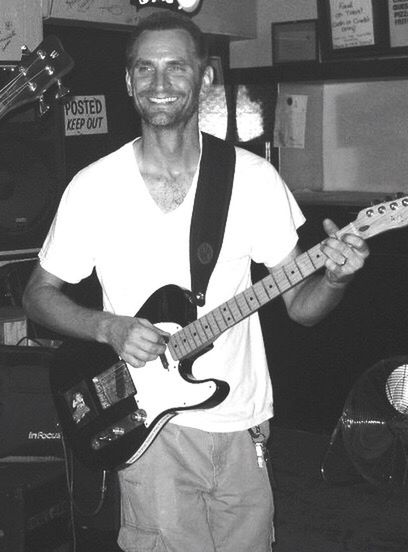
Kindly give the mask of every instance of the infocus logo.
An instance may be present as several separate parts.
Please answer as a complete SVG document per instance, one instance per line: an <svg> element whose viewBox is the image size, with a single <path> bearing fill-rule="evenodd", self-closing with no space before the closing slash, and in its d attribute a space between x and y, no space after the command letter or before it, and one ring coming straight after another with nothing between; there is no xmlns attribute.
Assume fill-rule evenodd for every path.
<svg viewBox="0 0 408 552"><path fill-rule="evenodd" d="M59 432L44 432L40 431L38 432L34 432L30 431L28 435L28 439L31 440L54 440L61 439L61 433Z"/></svg>
<svg viewBox="0 0 408 552"><path fill-rule="evenodd" d="M195 12L199 7L202 0L133 0L130 2L138 7L151 6L162 7L173 9L179 9L189 13Z"/></svg>

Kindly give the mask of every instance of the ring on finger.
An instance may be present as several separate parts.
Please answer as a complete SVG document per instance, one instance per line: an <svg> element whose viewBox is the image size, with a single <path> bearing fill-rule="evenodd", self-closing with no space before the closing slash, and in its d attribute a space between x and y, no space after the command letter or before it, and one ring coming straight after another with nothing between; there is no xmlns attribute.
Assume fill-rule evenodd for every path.
<svg viewBox="0 0 408 552"><path fill-rule="evenodd" d="M342 267L346 264L348 259L346 258L348 257L344 257L341 263L338 263L339 266Z"/></svg>

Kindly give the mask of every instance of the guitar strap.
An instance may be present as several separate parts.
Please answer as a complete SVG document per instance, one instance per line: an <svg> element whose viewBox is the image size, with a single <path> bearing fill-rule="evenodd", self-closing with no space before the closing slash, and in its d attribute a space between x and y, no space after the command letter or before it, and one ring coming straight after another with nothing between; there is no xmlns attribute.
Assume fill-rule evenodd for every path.
<svg viewBox="0 0 408 552"><path fill-rule="evenodd" d="M205 302L205 296L209 280L218 258L223 240L231 195L235 169L235 149L233 145L208 134L202 132L202 152L196 193L190 229L190 268L193 298L198 306L203 306Z"/></svg>

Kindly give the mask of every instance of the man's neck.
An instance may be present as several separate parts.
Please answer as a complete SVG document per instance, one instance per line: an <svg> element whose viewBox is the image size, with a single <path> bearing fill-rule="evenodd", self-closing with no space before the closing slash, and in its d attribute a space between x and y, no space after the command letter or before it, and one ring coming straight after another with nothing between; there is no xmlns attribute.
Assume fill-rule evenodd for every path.
<svg viewBox="0 0 408 552"><path fill-rule="evenodd" d="M199 129L194 132L172 132L168 131L152 132L143 132L141 139L135 142L135 153L141 175L151 196L163 212L169 212L179 207L184 200L191 186L199 163L200 151Z"/></svg>
<svg viewBox="0 0 408 552"><path fill-rule="evenodd" d="M193 131L186 128L182 131L178 130L158 129L143 129L142 138L138 142L137 156L140 168L144 172L169 171L170 173L177 172L190 172L196 168L199 160L200 152L200 141L198 128Z"/></svg>

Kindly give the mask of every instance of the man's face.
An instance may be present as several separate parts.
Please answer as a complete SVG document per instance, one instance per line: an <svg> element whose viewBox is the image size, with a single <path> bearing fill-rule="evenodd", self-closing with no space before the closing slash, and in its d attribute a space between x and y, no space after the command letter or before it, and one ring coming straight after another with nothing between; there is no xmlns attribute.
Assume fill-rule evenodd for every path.
<svg viewBox="0 0 408 552"><path fill-rule="evenodd" d="M135 47L134 65L131 71L127 73L126 78L128 93L133 97L135 106L146 124L157 127L174 128L189 121L198 111L199 96L202 85L211 84L211 76L207 68L203 76L193 40L186 31L179 29L160 31L144 31L137 40Z"/></svg>

